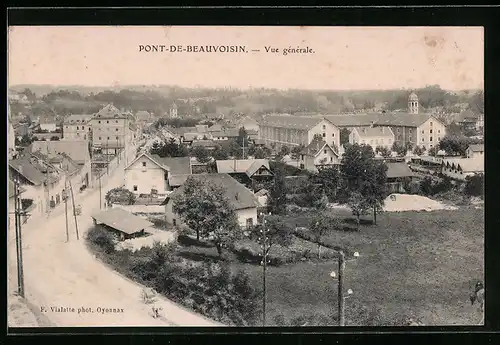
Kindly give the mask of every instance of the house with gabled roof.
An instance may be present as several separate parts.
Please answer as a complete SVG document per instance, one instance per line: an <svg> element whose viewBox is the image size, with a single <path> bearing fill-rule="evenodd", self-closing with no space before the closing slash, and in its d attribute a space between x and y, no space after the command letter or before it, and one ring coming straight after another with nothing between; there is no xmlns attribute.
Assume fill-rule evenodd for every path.
<svg viewBox="0 0 500 345"><path fill-rule="evenodd" d="M190 157L160 157L157 155L152 155L144 151L130 163L125 169L125 187L129 190L136 194L165 194L180 186L187 177L192 174L192 170Z"/></svg>
<svg viewBox="0 0 500 345"><path fill-rule="evenodd" d="M300 152L299 164L301 169L305 169L309 171L316 172L318 171L318 167L323 166L336 165L340 163L340 159L339 152L325 141L321 139L317 138L307 146Z"/></svg>
<svg viewBox="0 0 500 345"><path fill-rule="evenodd" d="M483 157L477 157L473 158L460 158L444 159L442 163L442 174L456 180L460 180L464 181L467 176L471 176L479 174L484 174L484 161Z"/></svg>
<svg viewBox="0 0 500 345"><path fill-rule="evenodd" d="M233 160L217 160L216 162L217 172L228 174L253 190L254 185L256 183L272 179L274 175L270 168L269 160L265 159L235 159Z"/></svg>
<svg viewBox="0 0 500 345"><path fill-rule="evenodd" d="M466 157L469 158L484 157L484 144L472 144L471 146L470 144L466 151Z"/></svg>
<svg viewBox="0 0 500 345"><path fill-rule="evenodd" d="M253 192L228 174L218 174L196 174L189 177L190 178L201 180L213 185L218 185L222 187L225 196L236 214L240 226L245 227L251 226L258 223L258 215L257 211L261 206L258 199ZM173 210L173 204L176 196L184 191L183 186L181 186L166 197L163 203L165 206L165 216L166 220L170 225L177 226L183 224L180 218Z"/></svg>
<svg viewBox="0 0 500 345"><path fill-rule="evenodd" d="M274 144L280 146L297 146L301 145L306 146L312 142L315 136L319 136L331 146L340 147L340 128L330 120L322 116L295 116L288 114L270 114L262 117L259 123L259 139L263 139L269 144Z"/></svg>

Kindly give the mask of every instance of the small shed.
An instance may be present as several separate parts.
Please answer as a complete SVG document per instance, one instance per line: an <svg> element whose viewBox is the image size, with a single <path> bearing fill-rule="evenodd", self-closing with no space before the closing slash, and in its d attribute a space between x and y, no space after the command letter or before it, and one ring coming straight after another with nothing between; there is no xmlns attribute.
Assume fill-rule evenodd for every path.
<svg viewBox="0 0 500 345"><path fill-rule="evenodd" d="M415 175L413 173L406 163L402 162L398 162L396 163L386 163L387 167L387 188L390 193L404 193L405 180L410 179Z"/></svg>
<svg viewBox="0 0 500 345"><path fill-rule="evenodd" d="M108 210L100 212L92 216L95 225L100 225L116 235L117 235L120 240L124 240L142 236L145 235L145 229L155 226L154 224L140 217L134 215L120 208L113 208Z"/></svg>

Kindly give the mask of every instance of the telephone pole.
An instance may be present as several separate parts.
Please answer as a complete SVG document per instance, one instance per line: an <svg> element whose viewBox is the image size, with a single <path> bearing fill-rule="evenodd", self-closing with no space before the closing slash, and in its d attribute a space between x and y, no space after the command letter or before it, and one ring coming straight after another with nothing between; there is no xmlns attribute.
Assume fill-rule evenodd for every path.
<svg viewBox="0 0 500 345"><path fill-rule="evenodd" d="M72 201L73 210L73 214L75 222L76 234L77 240L79 240L78 223L76 213L75 203L73 190L71 182L71 180L69 180L70 189Z"/></svg>
<svg viewBox="0 0 500 345"><path fill-rule="evenodd" d="M98 172L99 178L99 197L100 209L102 209L102 196L101 179L101 173L100 168Z"/></svg>
<svg viewBox="0 0 500 345"><path fill-rule="evenodd" d="M262 236L260 239L262 251L262 259L261 264L263 267L263 297L262 301L263 305L262 304L263 312L263 328L266 324L266 280L267 260L268 244L267 231L266 226L265 215L263 215L262 226L260 231Z"/></svg>
<svg viewBox="0 0 500 345"><path fill-rule="evenodd" d="M24 298L24 278L23 269L22 246L22 223L21 219L22 209L21 200L19 190L19 183L17 177L14 181L14 185L15 217L15 224L16 246L17 269L18 283L18 294Z"/></svg>
<svg viewBox="0 0 500 345"><path fill-rule="evenodd" d="M345 254L341 251L339 251L338 268L338 275L339 273L338 282L338 316L339 326L345 326L345 302L343 286L344 280L343 282L344 277L345 263Z"/></svg>
<svg viewBox="0 0 500 345"><path fill-rule="evenodd" d="M65 180L65 187L63 191L63 198L65 206L65 220L66 238L67 238L66 242L69 242L69 237L68 218L68 210L67 203L68 197L67 184L67 180Z"/></svg>

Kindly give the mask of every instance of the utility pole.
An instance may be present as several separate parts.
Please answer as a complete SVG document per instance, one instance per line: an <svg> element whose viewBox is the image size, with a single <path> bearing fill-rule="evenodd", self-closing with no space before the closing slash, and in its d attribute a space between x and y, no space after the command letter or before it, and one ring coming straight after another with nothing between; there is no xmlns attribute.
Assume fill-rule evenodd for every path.
<svg viewBox="0 0 500 345"><path fill-rule="evenodd" d="M345 326L345 312L344 314L345 306L345 301L343 289L343 284L345 265L345 254L341 251L339 251L338 268L338 275L339 273L338 282L338 318L339 326Z"/></svg>
<svg viewBox="0 0 500 345"><path fill-rule="evenodd" d="M65 220L66 238L67 238L66 242L69 242L69 238L68 219L68 212L67 203L68 197L67 184L67 180L65 180L65 187L63 191L63 198L65 206Z"/></svg>
<svg viewBox="0 0 500 345"><path fill-rule="evenodd" d="M101 173L100 168L98 172L99 180L99 197L100 209L102 209L102 196L101 179Z"/></svg>
<svg viewBox="0 0 500 345"><path fill-rule="evenodd" d="M106 164L107 174L109 177L109 156L108 158L109 154L109 144L107 139L106 142Z"/></svg>
<svg viewBox="0 0 500 345"><path fill-rule="evenodd" d="M261 239L260 239L262 251L262 259L261 264L263 267L263 297L262 301L263 305L262 304L263 312L263 327L267 326L266 325L266 280L267 260L268 242L266 224L265 219L265 215L263 215L263 225L261 228Z"/></svg>
<svg viewBox="0 0 500 345"><path fill-rule="evenodd" d="M73 210L73 214L75 222L76 234L77 240L79 240L78 223L76 213L75 203L73 190L71 182L71 180L69 180L70 189L72 201Z"/></svg>
<svg viewBox="0 0 500 345"><path fill-rule="evenodd" d="M24 298L24 285L23 270L22 247L22 224L21 220L22 208L20 195L19 190L19 183L17 177L14 181L14 188L15 210L15 220L16 242L16 252L17 264L18 286L18 294Z"/></svg>

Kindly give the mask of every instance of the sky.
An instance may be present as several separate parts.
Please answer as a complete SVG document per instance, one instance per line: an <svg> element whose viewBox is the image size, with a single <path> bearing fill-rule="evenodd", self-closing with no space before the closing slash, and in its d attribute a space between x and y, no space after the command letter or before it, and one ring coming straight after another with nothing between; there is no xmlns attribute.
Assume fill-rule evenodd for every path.
<svg viewBox="0 0 500 345"><path fill-rule="evenodd" d="M8 85L33 84L101 86L126 85L177 85L185 87L284 88L347 90L417 88L438 83L443 89L454 90L483 88L484 72L484 36L482 27L262 27L116 26L48 26L28 27L9 27L8 42ZM236 53L180 52L146 52L139 49L140 45L191 46L203 46L232 45L245 46L245 52ZM283 55L283 48L310 48L313 53ZM278 53L265 51L265 47L278 48Z"/></svg>

